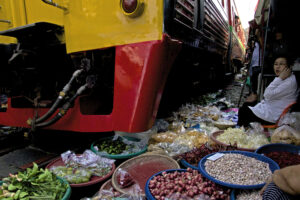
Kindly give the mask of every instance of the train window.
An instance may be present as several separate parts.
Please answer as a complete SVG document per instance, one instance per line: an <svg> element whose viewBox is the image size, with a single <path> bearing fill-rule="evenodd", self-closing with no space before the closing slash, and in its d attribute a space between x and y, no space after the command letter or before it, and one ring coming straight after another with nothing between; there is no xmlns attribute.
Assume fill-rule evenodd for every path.
<svg viewBox="0 0 300 200"><path fill-rule="evenodd" d="M222 0L222 6L225 7L225 3L224 0Z"/></svg>

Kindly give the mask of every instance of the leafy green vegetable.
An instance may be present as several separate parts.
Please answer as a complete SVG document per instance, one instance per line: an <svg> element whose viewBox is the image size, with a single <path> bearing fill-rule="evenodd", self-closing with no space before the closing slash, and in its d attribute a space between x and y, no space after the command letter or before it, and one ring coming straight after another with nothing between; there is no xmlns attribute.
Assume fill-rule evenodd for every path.
<svg viewBox="0 0 300 200"><path fill-rule="evenodd" d="M57 200L62 199L66 191L69 186L63 183L52 173L48 169L44 170L44 169L38 167L36 163L34 163L33 168L27 168L25 172L20 172L16 175L12 175L11 173L9 177L3 179L3 184L0 188L0 200L33 200L37 199L41 200L45 199L50 200Z"/></svg>

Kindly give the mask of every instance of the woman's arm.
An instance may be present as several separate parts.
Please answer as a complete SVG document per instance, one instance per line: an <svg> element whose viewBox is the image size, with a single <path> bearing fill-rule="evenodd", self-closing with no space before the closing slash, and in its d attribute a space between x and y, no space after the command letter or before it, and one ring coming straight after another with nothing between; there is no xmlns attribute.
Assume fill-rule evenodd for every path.
<svg viewBox="0 0 300 200"><path fill-rule="evenodd" d="M280 77L278 77L274 79L266 89L264 94L264 98L267 100L274 99L280 99L285 96L288 95L293 92L297 89L297 83L292 83L294 82L293 79L282 80Z"/></svg>

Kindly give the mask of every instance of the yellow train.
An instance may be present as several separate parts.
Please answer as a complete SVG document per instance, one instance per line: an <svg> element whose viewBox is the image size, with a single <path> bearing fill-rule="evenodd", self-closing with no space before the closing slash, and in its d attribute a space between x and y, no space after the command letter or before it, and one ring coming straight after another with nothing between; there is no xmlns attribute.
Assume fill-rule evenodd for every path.
<svg viewBox="0 0 300 200"><path fill-rule="evenodd" d="M233 0L87 0L0 0L0 77L1 101L0 124L20 127L43 128L83 132L98 132L113 131L138 132L146 130L153 125L159 106L160 101L171 69L174 61L183 65L184 69L179 71L191 76L180 79L218 78L223 77L226 72L230 72L231 53L234 46L238 46L238 57L243 58L244 48L234 30L236 13ZM193 71L189 71L188 65L192 65Z"/></svg>

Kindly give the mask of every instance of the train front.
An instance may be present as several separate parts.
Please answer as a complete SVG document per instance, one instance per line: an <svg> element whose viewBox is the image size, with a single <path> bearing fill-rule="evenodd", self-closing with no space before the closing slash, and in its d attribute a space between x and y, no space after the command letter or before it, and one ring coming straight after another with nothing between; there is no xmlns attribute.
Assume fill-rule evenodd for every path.
<svg viewBox="0 0 300 200"><path fill-rule="evenodd" d="M23 127L34 129L42 128L82 132L103 132L116 130L127 132L139 132L149 129L154 122L164 86L167 77L172 63L180 48L180 42L173 40L167 35L163 34L163 24L164 6L162 0L105 0L101 1L89 0L78 0L74 1L66 0L25 0L15 1L5 0L0 2L0 37L0 98L1 96L0 125Z"/></svg>

